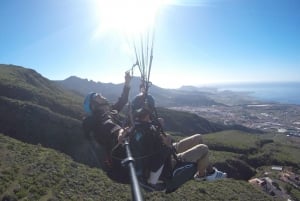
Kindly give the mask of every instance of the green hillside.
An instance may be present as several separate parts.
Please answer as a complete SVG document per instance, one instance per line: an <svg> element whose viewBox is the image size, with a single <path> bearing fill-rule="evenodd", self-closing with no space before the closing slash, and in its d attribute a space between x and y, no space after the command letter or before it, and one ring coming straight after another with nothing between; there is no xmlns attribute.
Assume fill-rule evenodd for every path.
<svg viewBox="0 0 300 201"><path fill-rule="evenodd" d="M31 102L31 103L43 106L48 108L54 112L64 115L70 116L77 119L81 119L83 112L81 107L83 99L83 97L69 91L63 89L57 85L53 82L45 78L34 70L12 65L6 65L0 64L0 87L1 95L11 99L16 99L18 100Z"/></svg>
<svg viewBox="0 0 300 201"><path fill-rule="evenodd" d="M176 132L180 135L188 136L197 133L209 133L223 130L228 129L228 128L222 125L211 122L203 118L198 116L198 115L186 112L172 110L164 108L157 108L158 112L158 116L163 118L164 119L165 127L164 125L165 130Z"/></svg>
<svg viewBox="0 0 300 201"><path fill-rule="evenodd" d="M84 136L81 126L81 119L83 115L82 102L84 97L75 93L62 88L33 70L11 65L0 65L0 131L1 135L0 140L0 192L2 197L6 195L21 200L130 200L130 186L116 183L110 180L100 168L100 163L102 148L98 146L93 147ZM185 136L200 133L204 134L204 142L210 147L210 160L217 168L228 173L228 179L211 183L190 181L184 185L174 193L168 195L161 193L144 193L146 200L273 200L269 196L248 184L247 180L258 175L262 175L273 165L278 165L290 168L299 175L300 163L299 154L300 142L299 138L294 138L276 134L257 133L253 130L248 130L240 126L235 126L235 129L210 122L194 114L176 111L158 107L158 114L165 119L165 130L178 140ZM293 200L300 200L300 191L291 185L283 183L283 188L292 195ZM94 169L90 167L99 167Z"/></svg>
<svg viewBox="0 0 300 201"><path fill-rule="evenodd" d="M284 135L272 134L251 134L239 131L234 131L225 131L204 135L204 139L206 143L211 149L215 150L235 153L239 153L240 158L247 162L254 168L266 165L271 165L292 166L299 170L300 168L300 156L299 158L300 139L297 137L289 137Z"/></svg>
<svg viewBox="0 0 300 201"><path fill-rule="evenodd" d="M83 115L82 105L83 97L77 95L71 92L58 87L52 82L39 74L33 70L11 65L0 65L0 132L12 137L28 143L36 144L40 144L45 147L50 147L65 153L73 157L76 161L91 165L95 165L94 159L90 155L90 151L87 147L89 146L81 130L81 119Z"/></svg>
<svg viewBox="0 0 300 201"><path fill-rule="evenodd" d="M84 165L75 162L68 156L50 149L44 148L38 145L30 145L0 134L0 198L8 197L12 200L38 200L42 201L59 200L72 200L76 201L85 200L131 200L131 192L130 185L116 183L109 179L102 170L95 168L90 168ZM190 181L185 184L175 192L170 194L165 194L161 192L150 193L142 192L145 200L168 200L172 201L193 200L241 200L245 201L260 200L273 200L272 198L255 188L245 181L228 179L222 181L210 182L200 182Z"/></svg>

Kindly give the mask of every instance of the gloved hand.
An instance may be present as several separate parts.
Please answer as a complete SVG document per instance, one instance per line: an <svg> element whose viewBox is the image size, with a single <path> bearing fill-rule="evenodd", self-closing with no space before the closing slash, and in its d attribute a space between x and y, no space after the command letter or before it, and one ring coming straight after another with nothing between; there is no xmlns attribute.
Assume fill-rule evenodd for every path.
<svg viewBox="0 0 300 201"><path fill-rule="evenodd" d="M130 76L130 71L126 71L125 74L125 84L128 88L130 86L130 82L132 78L131 74Z"/></svg>
<svg viewBox="0 0 300 201"><path fill-rule="evenodd" d="M123 144L124 142L124 140L128 133L129 128L127 126L125 129L121 129L119 130L118 139L118 144Z"/></svg>

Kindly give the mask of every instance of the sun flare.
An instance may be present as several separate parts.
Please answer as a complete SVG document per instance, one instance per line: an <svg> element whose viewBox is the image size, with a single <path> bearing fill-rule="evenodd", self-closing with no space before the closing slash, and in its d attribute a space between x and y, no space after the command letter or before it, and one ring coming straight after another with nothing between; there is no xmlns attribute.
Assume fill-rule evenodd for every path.
<svg viewBox="0 0 300 201"><path fill-rule="evenodd" d="M117 41L120 45L120 49L123 53L127 54L132 62L135 62L142 59L146 66L148 64L150 55L151 47L153 47L155 24L156 18L160 10L172 0L93 0L93 7L96 18L95 18L98 24L93 35L93 39L98 39L103 37L107 37L111 40Z"/></svg>
<svg viewBox="0 0 300 201"><path fill-rule="evenodd" d="M99 27L101 32L112 31L116 31L123 34L134 34L141 33L146 31L154 25L156 15L158 11L167 1L161 0L98 0L96 4L97 14L99 21Z"/></svg>

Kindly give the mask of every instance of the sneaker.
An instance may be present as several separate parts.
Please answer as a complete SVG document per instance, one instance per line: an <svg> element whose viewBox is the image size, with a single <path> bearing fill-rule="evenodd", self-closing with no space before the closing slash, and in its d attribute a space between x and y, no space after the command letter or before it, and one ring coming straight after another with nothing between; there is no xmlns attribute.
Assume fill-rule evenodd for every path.
<svg viewBox="0 0 300 201"><path fill-rule="evenodd" d="M212 181L220 179L225 178L227 177L227 173L223 172L222 172L218 170L214 167L212 168L215 170L213 174L212 172L212 174L205 177L206 180L208 181Z"/></svg>
<svg viewBox="0 0 300 201"><path fill-rule="evenodd" d="M206 177L201 177L197 172L194 176L194 180L197 181L205 181L206 179Z"/></svg>
<svg viewBox="0 0 300 201"><path fill-rule="evenodd" d="M158 191L165 191L166 189L166 184L161 182L154 184L149 183L144 181L140 181L139 183L141 187L145 190L149 192Z"/></svg>

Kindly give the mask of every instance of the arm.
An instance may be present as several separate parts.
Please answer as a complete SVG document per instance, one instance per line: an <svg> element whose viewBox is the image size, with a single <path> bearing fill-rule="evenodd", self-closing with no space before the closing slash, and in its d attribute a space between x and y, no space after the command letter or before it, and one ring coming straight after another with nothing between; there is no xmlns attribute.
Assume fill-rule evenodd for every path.
<svg viewBox="0 0 300 201"><path fill-rule="evenodd" d="M129 73L130 72L126 72L125 77L125 84L122 92L121 97L120 96L118 100L113 106L112 104L112 109L115 110L117 110L119 112L121 111L128 101L128 99L130 88L130 83L131 77Z"/></svg>
<svg viewBox="0 0 300 201"><path fill-rule="evenodd" d="M112 119L107 119L103 124L104 131L105 130L110 132L107 133L110 133L110 136L113 140L113 144L121 144L123 143L126 136L128 132L129 128L127 126L124 130L122 127L115 123L110 120Z"/></svg>
<svg viewBox="0 0 300 201"><path fill-rule="evenodd" d="M111 119L107 119L107 120L98 121L95 126L94 135L95 138L100 145L104 146L107 151L111 151L114 146L118 143L118 138L119 132L122 128L119 125L114 123Z"/></svg>
<svg viewBox="0 0 300 201"><path fill-rule="evenodd" d="M173 140L169 134L160 134L161 139L163 143L164 144L169 147L172 147L172 142Z"/></svg>

